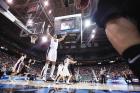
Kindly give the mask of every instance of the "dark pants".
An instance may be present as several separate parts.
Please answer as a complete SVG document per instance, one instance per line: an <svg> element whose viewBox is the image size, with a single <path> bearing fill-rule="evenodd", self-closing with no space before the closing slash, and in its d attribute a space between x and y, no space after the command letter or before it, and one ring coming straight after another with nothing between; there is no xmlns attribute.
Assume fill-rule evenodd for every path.
<svg viewBox="0 0 140 93"><path fill-rule="evenodd" d="M101 83L106 83L106 79L105 75L101 75Z"/></svg>
<svg viewBox="0 0 140 93"><path fill-rule="evenodd" d="M74 65L72 64L71 63L68 67L69 71L72 76L72 82L76 82L75 76Z"/></svg>

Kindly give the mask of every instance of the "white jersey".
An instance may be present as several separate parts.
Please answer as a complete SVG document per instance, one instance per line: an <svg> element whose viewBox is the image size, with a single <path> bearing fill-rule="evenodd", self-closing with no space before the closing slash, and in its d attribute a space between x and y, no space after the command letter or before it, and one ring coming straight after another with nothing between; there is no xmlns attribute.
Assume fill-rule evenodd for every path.
<svg viewBox="0 0 140 93"><path fill-rule="evenodd" d="M67 67L68 67L70 59L66 58L64 61L64 66Z"/></svg>
<svg viewBox="0 0 140 93"><path fill-rule="evenodd" d="M53 49L57 49L58 47L58 39L51 38L50 48Z"/></svg>
<svg viewBox="0 0 140 93"><path fill-rule="evenodd" d="M47 59L51 61L56 62L57 58L57 53L58 43L58 39L51 38L50 49L48 54Z"/></svg>
<svg viewBox="0 0 140 93"><path fill-rule="evenodd" d="M101 70L100 73L100 75L104 75L106 70Z"/></svg>
<svg viewBox="0 0 140 93"><path fill-rule="evenodd" d="M62 71L63 67L63 65L61 63L58 67L58 71Z"/></svg>
<svg viewBox="0 0 140 93"><path fill-rule="evenodd" d="M58 67L57 74L57 76L60 75L64 74L63 73L63 65L61 63Z"/></svg>
<svg viewBox="0 0 140 93"><path fill-rule="evenodd" d="M70 72L69 72L68 68L70 61L69 63L70 59L66 58L64 61L64 62L63 75L66 76L70 76Z"/></svg>

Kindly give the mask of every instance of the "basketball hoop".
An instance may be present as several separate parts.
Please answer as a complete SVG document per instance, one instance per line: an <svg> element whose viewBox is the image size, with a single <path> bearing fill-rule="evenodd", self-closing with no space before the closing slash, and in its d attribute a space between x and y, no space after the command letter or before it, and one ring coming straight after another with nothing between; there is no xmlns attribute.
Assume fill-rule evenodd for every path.
<svg viewBox="0 0 140 93"><path fill-rule="evenodd" d="M31 41L32 44L36 44L35 43L38 38L38 36L36 35L30 35Z"/></svg>

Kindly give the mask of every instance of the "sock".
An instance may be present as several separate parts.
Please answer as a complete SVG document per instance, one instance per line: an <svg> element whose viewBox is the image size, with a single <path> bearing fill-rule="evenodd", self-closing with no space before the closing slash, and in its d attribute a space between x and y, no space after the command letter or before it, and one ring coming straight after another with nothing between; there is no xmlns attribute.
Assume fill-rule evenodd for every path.
<svg viewBox="0 0 140 93"><path fill-rule="evenodd" d="M55 69L55 65L52 65L51 68L50 77L52 77Z"/></svg>
<svg viewBox="0 0 140 93"><path fill-rule="evenodd" d="M42 77L45 69L45 64L41 72L41 75Z"/></svg>
<svg viewBox="0 0 140 93"><path fill-rule="evenodd" d="M66 81L68 84L72 76L69 76L67 81Z"/></svg>
<svg viewBox="0 0 140 93"><path fill-rule="evenodd" d="M45 64L45 69L43 75L45 77L46 77L49 64Z"/></svg>

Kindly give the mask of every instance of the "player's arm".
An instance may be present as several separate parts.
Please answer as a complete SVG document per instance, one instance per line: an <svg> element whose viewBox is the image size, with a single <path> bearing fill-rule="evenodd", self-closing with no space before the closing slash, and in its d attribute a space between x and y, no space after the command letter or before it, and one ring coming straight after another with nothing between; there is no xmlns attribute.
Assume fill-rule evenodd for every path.
<svg viewBox="0 0 140 93"><path fill-rule="evenodd" d="M19 63L21 61L22 57L18 59L17 63Z"/></svg>
<svg viewBox="0 0 140 93"><path fill-rule="evenodd" d="M77 61L70 60L70 63L73 64L77 63Z"/></svg>
<svg viewBox="0 0 140 93"><path fill-rule="evenodd" d="M19 62L24 60L23 56L22 56L18 59L17 63L19 63Z"/></svg>
<svg viewBox="0 0 140 93"><path fill-rule="evenodd" d="M32 61L32 59L30 59L28 63L31 63Z"/></svg>
<svg viewBox="0 0 140 93"><path fill-rule="evenodd" d="M49 30L51 26L49 25L48 24L47 33L48 38L52 38L54 37L50 34Z"/></svg>
<svg viewBox="0 0 140 93"><path fill-rule="evenodd" d="M36 61L34 60L32 64L35 64Z"/></svg>
<svg viewBox="0 0 140 93"><path fill-rule="evenodd" d="M66 33L63 37L62 35L62 38L58 39L58 42L60 42L64 40L67 35Z"/></svg>
<svg viewBox="0 0 140 93"><path fill-rule="evenodd" d="M25 67L30 68L28 65L25 65Z"/></svg>
<svg viewBox="0 0 140 93"><path fill-rule="evenodd" d="M51 39L52 38L54 38L49 32L48 30L47 33L47 37Z"/></svg>
<svg viewBox="0 0 140 93"><path fill-rule="evenodd" d="M73 65L74 64L78 62L77 61L72 60Z"/></svg>

